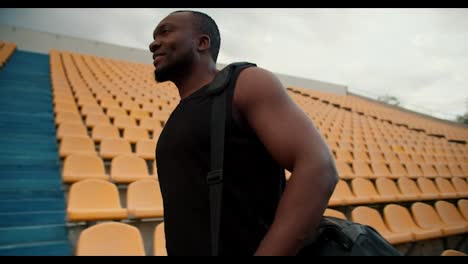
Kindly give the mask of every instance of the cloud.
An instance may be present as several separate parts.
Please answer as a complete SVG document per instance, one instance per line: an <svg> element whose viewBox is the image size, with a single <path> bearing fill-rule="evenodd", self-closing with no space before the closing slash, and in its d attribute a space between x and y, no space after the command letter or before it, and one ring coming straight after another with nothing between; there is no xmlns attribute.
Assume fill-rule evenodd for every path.
<svg viewBox="0 0 468 264"><path fill-rule="evenodd" d="M468 95L468 30L468 9L227 9L196 9L209 14L219 25L222 39L219 62L224 63L235 61L252 61L263 67L273 71L291 75L347 85L352 92L375 98L380 95L391 94L401 99L402 105L431 114L452 118L465 112ZM68 35L143 49L147 49L152 39L152 32L159 21L175 9L0 9L0 23L10 24L38 30Z"/></svg>

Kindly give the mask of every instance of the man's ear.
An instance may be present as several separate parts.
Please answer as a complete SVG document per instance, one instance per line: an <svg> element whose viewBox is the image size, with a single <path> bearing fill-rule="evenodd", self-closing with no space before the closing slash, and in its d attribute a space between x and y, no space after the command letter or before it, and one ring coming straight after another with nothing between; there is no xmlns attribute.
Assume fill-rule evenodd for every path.
<svg viewBox="0 0 468 264"><path fill-rule="evenodd" d="M207 35L204 34L199 36L199 40L197 50L201 52L202 51L208 50L210 48L211 42L210 37Z"/></svg>

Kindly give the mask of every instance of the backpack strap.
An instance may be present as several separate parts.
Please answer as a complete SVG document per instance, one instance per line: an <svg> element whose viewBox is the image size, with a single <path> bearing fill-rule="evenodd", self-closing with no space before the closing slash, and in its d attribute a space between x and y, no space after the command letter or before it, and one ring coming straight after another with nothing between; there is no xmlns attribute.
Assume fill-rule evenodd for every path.
<svg viewBox="0 0 468 264"><path fill-rule="evenodd" d="M211 252L213 256L219 255L219 234L221 214L223 169L224 155L225 119L226 121L226 92L224 92L227 85L231 83L231 77L237 78L239 72L243 69L252 66L256 66L255 64L244 62L240 62L231 64L227 66L217 74L207 90L208 92L216 95L213 100L211 112L211 121L210 170L207 175L207 183L209 187L210 210L211 224Z"/></svg>

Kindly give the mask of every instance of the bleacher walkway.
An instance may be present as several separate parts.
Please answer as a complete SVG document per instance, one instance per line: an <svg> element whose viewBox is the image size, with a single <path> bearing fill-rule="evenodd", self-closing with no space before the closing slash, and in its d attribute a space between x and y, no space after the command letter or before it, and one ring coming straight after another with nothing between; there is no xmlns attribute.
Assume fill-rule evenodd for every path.
<svg viewBox="0 0 468 264"><path fill-rule="evenodd" d="M0 71L0 255L30 255L72 255L66 227L64 194L61 188L61 180L56 140L50 78L49 56L30 52L26 52L17 50Z"/></svg>

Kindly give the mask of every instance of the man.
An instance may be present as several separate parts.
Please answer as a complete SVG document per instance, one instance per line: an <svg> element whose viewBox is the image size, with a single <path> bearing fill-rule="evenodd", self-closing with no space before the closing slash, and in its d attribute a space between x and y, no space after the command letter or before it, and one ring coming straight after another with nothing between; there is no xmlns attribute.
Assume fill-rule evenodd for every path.
<svg viewBox="0 0 468 264"><path fill-rule="evenodd" d="M295 255L301 247L305 238L317 227L338 179L332 156L326 144L304 112L291 100L282 84L272 73L257 67L249 67L239 73L237 81L227 90L226 129L222 213L220 232L220 255ZM179 90L181 101L169 118L160 136L156 151L158 174L163 198L166 244L168 255L210 255L210 216L208 186L206 182L206 175L210 168L210 118L212 98L206 94L207 85L213 80L218 71L215 67L220 46L220 35L215 22L205 14L193 11L176 11L160 21L153 34L154 41L148 46L153 55L156 81L173 81ZM284 168L292 172L290 179L285 187Z"/></svg>

